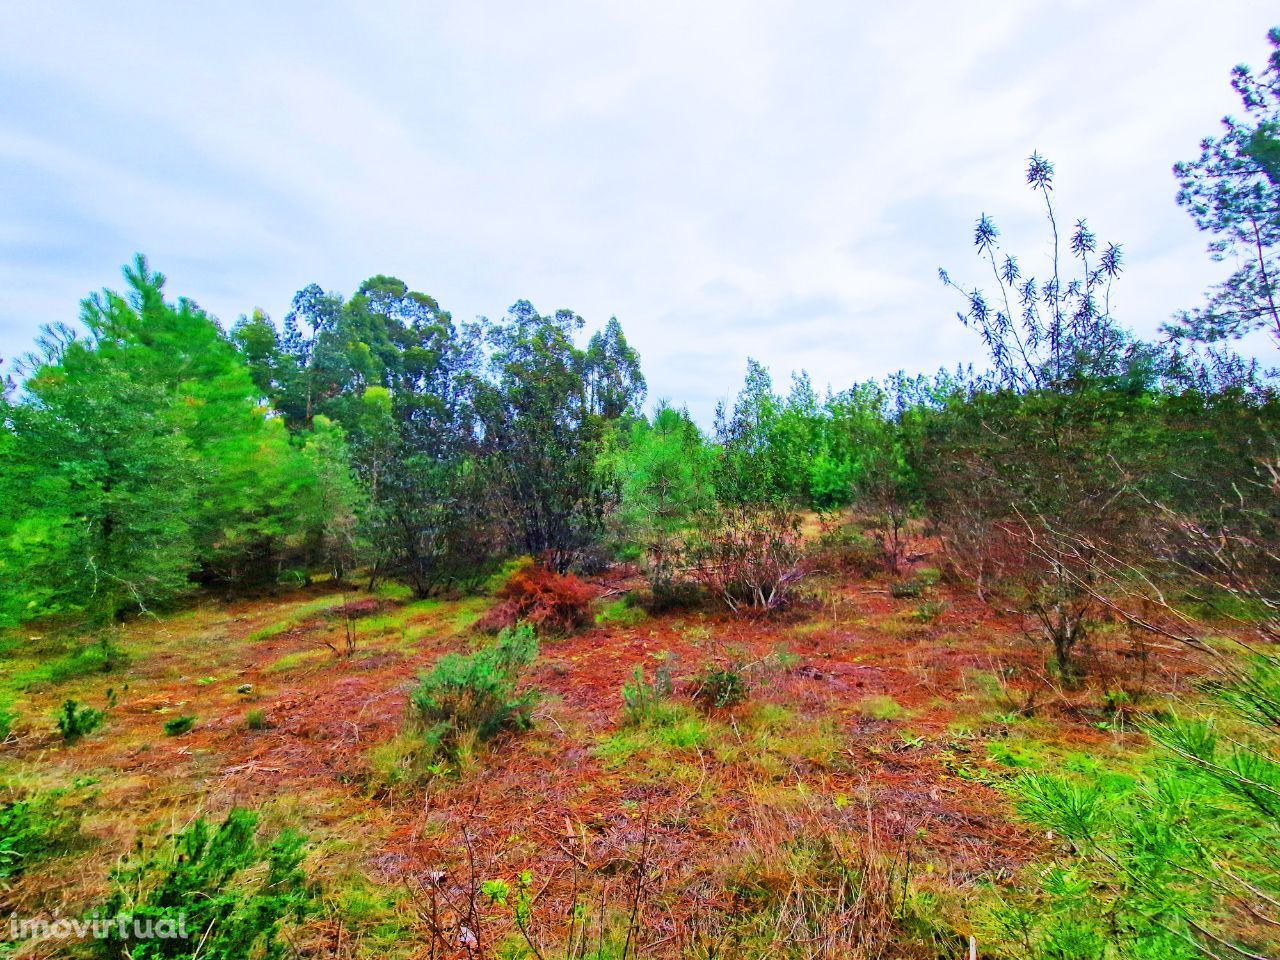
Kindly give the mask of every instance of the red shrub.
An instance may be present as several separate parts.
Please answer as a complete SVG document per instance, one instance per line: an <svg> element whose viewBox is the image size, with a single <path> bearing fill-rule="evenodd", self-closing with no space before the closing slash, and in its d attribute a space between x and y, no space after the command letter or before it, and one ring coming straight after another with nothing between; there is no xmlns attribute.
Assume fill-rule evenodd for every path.
<svg viewBox="0 0 1280 960"><path fill-rule="evenodd" d="M590 623L590 608L593 597L591 589L572 574L561 575L527 560L519 566L496 594L500 602L476 622L479 629L494 632L519 622L529 623L540 634L566 634Z"/></svg>

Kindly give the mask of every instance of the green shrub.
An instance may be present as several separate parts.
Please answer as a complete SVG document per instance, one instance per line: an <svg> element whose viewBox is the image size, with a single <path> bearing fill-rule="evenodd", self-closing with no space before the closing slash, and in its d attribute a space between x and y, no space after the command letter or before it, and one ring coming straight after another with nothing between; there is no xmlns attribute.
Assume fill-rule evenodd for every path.
<svg viewBox="0 0 1280 960"><path fill-rule="evenodd" d="M697 678L693 697L707 709L724 709L733 707L745 701L748 695L748 686L747 681L740 671L731 666L707 667Z"/></svg>
<svg viewBox="0 0 1280 960"><path fill-rule="evenodd" d="M842 525L825 530L818 539L815 550L824 568L841 570L862 577L870 576L883 568L883 558L881 546L856 527L849 525Z"/></svg>
<svg viewBox="0 0 1280 960"><path fill-rule="evenodd" d="M193 715L181 715L166 721L163 725L164 731L167 736L180 736L190 731L196 724L198 718Z"/></svg>
<svg viewBox="0 0 1280 960"><path fill-rule="evenodd" d="M632 598L627 596L607 606L596 615L595 622L601 626L614 625L625 627L633 626L643 621L647 615L643 608L633 603Z"/></svg>
<svg viewBox="0 0 1280 960"><path fill-rule="evenodd" d="M55 790L0 804L0 881L18 876L35 860L65 852L78 834L84 806L83 797L74 798L74 802L63 802L69 792L62 790Z"/></svg>
<svg viewBox="0 0 1280 960"><path fill-rule="evenodd" d="M502 631L494 644L471 655L449 654L441 658L430 672L422 675L410 698L411 720L422 731L431 753L441 752L455 759L461 741L470 735L483 742L506 730L527 728L531 722L530 714L539 697L535 690L519 691L520 682L538 654L538 644L532 627L523 624Z"/></svg>
<svg viewBox="0 0 1280 960"><path fill-rule="evenodd" d="M17 718L17 714L14 710L12 700L6 696L0 699L0 741L6 740L9 736L11 732L13 723Z"/></svg>
<svg viewBox="0 0 1280 960"><path fill-rule="evenodd" d="M650 592L643 600L644 609L651 614L659 614L676 610L692 609L701 605L706 597L699 583L681 578L670 578L652 583Z"/></svg>
<svg viewBox="0 0 1280 960"><path fill-rule="evenodd" d="M912 619L921 623L931 623L935 621L947 610L948 606L945 601L930 598L919 603L911 614Z"/></svg>
<svg viewBox="0 0 1280 960"><path fill-rule="evenodd" d="M250 710L246 713L245 720L246 727L250 730L259 731L267 728L267 721L263 710L254 708Z"/></svg>
<svg viewBox="0 0 1280 960"><path fill-rule="evenodd" d="M893 581L890 585L890 595L897 599L914 599L921 596L928 585L917 577Z"/></svg>
<svg viewBox="0 0 1280 960"><path fill-rule="evenodd" d="M287 830L268 843L256 837L257 817L245 809L233 809L215 830L201 818L149 856L118 869L112 876L112 893L95 915L114 922L107 925L111 935L96 942L101 956L139 960L178 960L199 957L203 960L243 960L250 957L275 960L291 953L281 936L281 925L287 921L302 922L316 907L302 868L303 836ZM128 935L140 926L176 928L180 920L188 938L134 939Z"/></svg>
<svg viewBox="0 0 1280 960"><path fill-rule="evenodd" d="M56 728L66 743L74 742L101 726L105 716L103 712L86 706L81 706L73 699L68 699L64 703L56 722Z"/></svg>
<svg viewBox="0 0 1280 960"><path fill-rule="evenodd" d="M654 719L663 712L663 708L673 693L673 685L670 657L666 657L655 667L653 681L646 680L642 665L637 665L634 671L632 682L623 684L621 692L624 708L624 717L627 724L639 725Z"/></svg>
<svg viewBox="0 0 1280 960"><path fill-rule="evenodd" d="M1130 777L1107 771L1101 764L1071 762L1050 773L1027 773L1010 784L1020 813L1071 846L1051 862L1037 868L1038 888L1031 902L1015 903L995 917L1004 935L1033 947L1032 957L1158 957L1176 960L1207 955L1276 956L1280 946L1277 918L1280 914L1280 764L1276 760L1275 718L1280 716L1280 662L1260 655L1253 665L1207 687L1217 707L1206 719L1177 717L1145 724L1145 731L1157 745L1157 759Z"/></svg>

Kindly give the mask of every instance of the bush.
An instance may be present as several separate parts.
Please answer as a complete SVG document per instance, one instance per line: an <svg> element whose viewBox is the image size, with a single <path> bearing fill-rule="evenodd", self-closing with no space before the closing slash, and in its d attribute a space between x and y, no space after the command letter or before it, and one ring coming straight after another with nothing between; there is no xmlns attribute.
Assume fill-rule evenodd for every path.
<svg viewBox="0 0 1280 960"><path fill-rule="evenodd" d="M632 682L623 684L621 692L624 709L624 717L627 724L639 725L657 717L674 691L672 676L671 658L667 656L655 668L652 681L646 680L643 667L638 664L634 670Z"/></svg>
<svg viewBox="0 0 1280 960"><path fill-rule="evenodd" d="M11 732L13 722L17 719L17 713L13 710L13 706L11 698L5 697L0 700L0 741L7 740Z"/></svg>
<svg viewBox="0 0 1280 960"><path fill-rule="evenodd" d="M517 567L496 594L500 602L477 622L477 628L486 632L497 632L504 628L512 628L518 623L528 623L539 635L563 635L590 624L590 611L593 595L591 589L572 574L558 574L527 559Z"/></svg>
<svg viewBox="0 0 1280 960"><path fill-rule="evenodd" d="M167 721L163 724L164 733L168 736L180 736L190 731L195 725L197 721L197 717L193 715L181 715Z"/></svg>
<svg viewBox="0 0 1280 960"><path fill-rule="evenodd" d="M891 596L897 599L914 599L920 597L926 588L926 583L916 578L892 581L889 588Z"/></svg>
<svg viewBox="0 0 1280 960"><path fill-rule="evenodd" d="M1143 727L1158 747L1155 757L1132 775L1106 772L1100 765L1024 775L1009 785L1021 814L1064 842L1053 862L1038 870L1040 889L1033 903L1013 906L996 920L1021 942L1039 947L1035 956L1136 956L1187 960L1202 956L1276 956L1280 946L1280 875L1275 868L1280 859L1280 765L1277 758L1276 717L1280 716L1280 660L1260 655L1247 667L1233 668L1205 687L1213 702L1205 717L1175 716ZM1062 947L1087 941L1098 946L1093 954L1069 953Z"/></svg>
<svg viewBox="0 0 1280 960"><path fill-rule="evenodd" d="M847 572L860 577L868 577L883 569L882 547L855 527L844 525L833 525L824 529L816 544L816 556L824 569Z"/></svg>
<svg viewBox="0 0 1280 960"><path fill-rule="evenodd" d="M689 549L695 577L734 613L749 610L766 611L784 608L793 600L796 588L808 572L803 555L799 519L792 511L776 506L756 507L722 505L721 510L708 518L697 540Z"/></svg>
<svg viewBox="0 0 1280 960"><path fill-rule="evenodd" d="M671 611L695 608L703 602L705 595L700 585L693 581L681 578L673 578L653 583L649 595L642 601L645 608L650 614L659 614Z"/></svg>
<svg viewBox="0 0 1280 960"><path fill-rule="evenodd" d="M595 624L602 626L610 626L629 627L634 626L646 619L647 613L643 608L635 602L634 594L628 594L622 598L604 607L595 617Z"/></svg>
<svg viewBox="0 0 1280 960"><path fill-rule="evenodd" d="M693 697L707 709L727 709L744 702L748 695L748 683L740 671L731 666L723 667L707 667L697 678Z"/></svg>
<svg viewBox="0 0 1280 960"><path fill-rule="evenodd" d="M103 723L105 716L103 712L86 706L82 707L74 699L68 699L63 705L61 713L57 719L56 728L66 742L71 743L98 728Z"/></svg>
<svg viewBox="0 0 1280 960"><path fill-rule="evenodd" d="M65 851L79 834L84 804L82 798L75 798L73 802L62 803L67 791L55 790L0 804L0 880L19 876L33 861Z"/></svg>
<svg viewBox="0 0 1280 960"><path fill-rule="evenodd" d="M267 721L263 710L255 708L248 711L245 717L245 724L248 729L254 731L259 731L267 728Z"/></svg>
<svg viewBox="0 0 1280 960"><path fill-rule="evenodd" d="M199 957L203 960L241 960L246 957L279 958L287 954L279 929L287 920L302 921L315 907L303 870L303 836L287 830L268 843L256 837L257 817L249 811L237 808L214 830L201 818L149 857L113 873L113 892L96 915L108 921L109 936L96 942L102 956L140 960ZM130 936L136 929L176 929L180 920L189 937L139 939Z"/></svg>
<svg viewBox="0 0 1280 960"><path fill-rule="evenodd" d="M410 698L411 720L422 731L432 754L441 752L456 760L459 745L469 736L483 742L506 730L520 730L530 727L532 709L539 697L534 690L517 691L521 680L539 652L534 630L526 624L502 632L495 644L470 655L449 654L441 658L430 672L422 675Z"/></svg>

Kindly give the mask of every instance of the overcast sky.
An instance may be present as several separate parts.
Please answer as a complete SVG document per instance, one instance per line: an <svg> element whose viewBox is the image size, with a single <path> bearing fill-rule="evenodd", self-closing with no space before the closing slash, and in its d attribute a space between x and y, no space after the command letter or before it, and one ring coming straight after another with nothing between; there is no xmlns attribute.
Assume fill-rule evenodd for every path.
<svg viewBox="0 0 1280 960"><path fill-rule="evenodd" d="M1086 217L1102 239L1124 244L1129 264L1112 304L1126 325L1150 334L1176 309L1197 304L1206 285L1223 274L1175 197L1171 169L1237 105L1228 77L1235 62L1264 63L1267 29L1280 21L1274 2L875 3L819 2L422 3L40 3L12 6L0 34L0 357L24 352L41 323L74 319L81 296L119 281L119 266L140 250L169 278L169 293L190 296L228 325L257 306L280 320L294 291L311 282L348 294L368 275L387 272L434 296L459 319L499 314L521 297L545 312L570 306L594 329L615 314L642 355L653 396L685 401L704 420L717 398L736 393L749 355L767 364L782 385L792 369L807 368L818 386L981 359L980 348L954 318L959 304L936 280L939 265L963 282L983 280L969 243L975 216L990 213L1029 266L1048 249L1034 198L1023 185L1024 158L1034 149L1056 162L1061 218Z"/></svg>

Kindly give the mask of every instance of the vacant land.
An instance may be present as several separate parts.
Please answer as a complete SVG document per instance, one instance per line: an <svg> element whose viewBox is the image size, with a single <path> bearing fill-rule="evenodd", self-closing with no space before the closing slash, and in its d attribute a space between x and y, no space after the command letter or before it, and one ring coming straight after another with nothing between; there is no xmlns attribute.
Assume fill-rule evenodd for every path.
<svg viewBox="0 0 1280 960"><path fill-rule="evenodd" d="M18 695L18 716L2 757L6 784L27 791L60 790L83 814L78 837L62 854L34 861L2 895L17 915L82 916L108 897L112 867L138 849L152 849L199 816L218 822L233 806L256 810L266 831L301 830L318 907L289 933L294 947L308 955L380 957L498 955L765 955L768 944L808 944L810 956L962 956L972 935L980 951L1005 898L1023 896L1029 873L1053 856L1055 839L1017 815L1005 785L1025 769L1110 777L1147 762L1150 747L1130 722L1188 688L1188 661L1176 652L1136 646L1124 631L1102 629L1084 658L1090 680L1068 694L1048 679L1044 649L970 595L936 582L927 569L905 592L888 579L828 574L813 581L806 601L775 618L735 619L710 608L651 616L619 599L626 580L595 579L595 625L568 637L545 640L527 682L543 692L530 731L499 737L445 767L411 770L405 728L407 694L417 675L445 654L489 643L471 627L491 602L488 598L414 601L393 588L373 594L321 585L269 599L223 603L209 598L161 618L140 617L119 630L107 655L45 650L35 636L8 652L3 681ZM638 669L648 677L666 664L675 689L658 712L628 718L620 691ZM699 705L691 696L706 667L728 667L745 681L744 697L732 706ZM101 727L68 744L53 721L67 699L106 711ZM856 860L858 884L834 868L843 858ZM28 943L26 956L56 955L50 944Z"/></svg>

